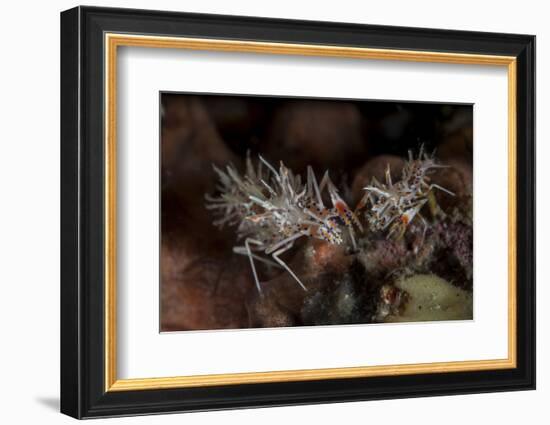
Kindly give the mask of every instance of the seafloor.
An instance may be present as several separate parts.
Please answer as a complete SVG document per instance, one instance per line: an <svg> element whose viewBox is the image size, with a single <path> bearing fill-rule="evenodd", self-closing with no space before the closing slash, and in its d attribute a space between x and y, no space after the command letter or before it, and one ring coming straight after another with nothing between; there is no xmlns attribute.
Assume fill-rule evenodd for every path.
<svg viewBox="0 0 550 425"><path fill-rule="evenodd" d="M472 106L382 102L316 101L309 100L164 94L162 98L161 171L161 327L162 331L396 322L400 321L472 320L473 284L472 171ZM233 253L232 248L238 244L235 229L230 227L220 229L212 224L212 213L205 208L205 194L215 193L217 176L212 170L212 164L222 167L230 163L243 171L246 152L260 153L275 165L281 160L296 173L303 173L310 164L319 176L327 169L348 205L355 205L362 196L364 187L375 177L382 182L389 163L393 181L398 181L409 150L417 151L422 144L439 162L449 167L434 170L431 181L453 192L455 197L434 189L432 202L421 211L429 223L425 234L418 222L412 222L402 237L389 239L384 232L366 232L357 236L358 250L350 249L349 244L335 245L314 238L303 238L283 257L309 290L304 291L285 270L258 265L263 293L257 291L247 258Z"/></svg>

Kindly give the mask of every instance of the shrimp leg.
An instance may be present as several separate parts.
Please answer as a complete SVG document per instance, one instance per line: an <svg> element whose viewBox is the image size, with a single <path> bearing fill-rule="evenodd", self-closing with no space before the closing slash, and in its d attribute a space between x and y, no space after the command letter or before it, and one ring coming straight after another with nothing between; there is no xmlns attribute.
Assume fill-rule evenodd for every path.
<svg viewBox="0 0 550 425"><path fill-rule="evenodd" d="M308 165L307 170L307 179L308 195L312 197L315 195L317 201L317 205L324 209L324 206L321 195L322 190L319 186L312 167Z"/></svg>
<svg viewBox="0 0 550 425"><path fill-rule="evenodd" d="M307 233L306 231L302 231L282 240L271 246L265 250L266 254L270 254L272 253L282 246L283 246L301 237L306 235Z"/></svg>
<svg viewBox="0 0 550 425"><path fill-rule="evenodd" d="M290 268L283 260L279 258L279 254L280 255L288 250L293 247L294 243L293 241L289 243L289 244L273 253L272 256L281 266L285 268L290 275L295 279L297 283L301 286L304 291L307 291L307 288L305 286L296 275Z"/></svg>
<svg viewBox="0 0 550 425"><path fill-rule="evenodd" d="M433 184L429 185L429 190L433 189L434 188L438 189L452 196L454 196L456 195L452 192L448 190L437 184Z"/></svg>
<svg viewBox="0 0 550 425"><path fill-rule="evenodd" d="M272 261L266 258L264 258L258 255L251 252L251 256L256 260L264 263L270 266L274 266L278 268L282 267L279 264ZM242 255L249 256L248 251L245 246L238 246L233 248L233 252L237 254Z"/></svg>
<svg viewBox="0 0 550 425"><path fill-rule="evenodd" d="M259 246L263 246L263 243L257 240L250 238L246 238L244 244L245 242L245 247L247 255L248 255L251 267L255 281L256 286L260 294L262 294L262 292L261 288L256 269L254 263L253 258L254 256L249 245L252 244Z"/></svg>

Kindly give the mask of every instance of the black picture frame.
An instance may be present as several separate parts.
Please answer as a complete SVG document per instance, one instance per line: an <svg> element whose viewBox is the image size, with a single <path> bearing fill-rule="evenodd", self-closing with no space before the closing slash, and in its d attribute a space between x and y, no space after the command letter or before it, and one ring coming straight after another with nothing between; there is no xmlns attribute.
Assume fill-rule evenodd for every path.
<svg viewBox="0 0 550 425"><path fill-rule="evenodd" d="M488 33L228 16L107 8L77 7L61 13L61 366L61 413L80 418L320 403L535 389L535 36L526 35ZM286 382L113 392L105 391L104 290L104 197L105 183L104 144L104 36L106 32L288 43L513 56L517 59L517 336L517 367L512 369Z"/></svg>

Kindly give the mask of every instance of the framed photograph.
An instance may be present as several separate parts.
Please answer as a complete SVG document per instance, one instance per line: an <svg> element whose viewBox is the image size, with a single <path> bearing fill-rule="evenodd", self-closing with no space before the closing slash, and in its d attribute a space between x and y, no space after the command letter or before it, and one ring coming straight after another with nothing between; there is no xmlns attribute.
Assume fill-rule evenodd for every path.
<svg viewBox="0 0 550 425"><path fill-rule="evenodd" d="M61 246L61 412L79 418L535 389L535 95L535 36L86 7L78 7L61 13Z"/></svg>

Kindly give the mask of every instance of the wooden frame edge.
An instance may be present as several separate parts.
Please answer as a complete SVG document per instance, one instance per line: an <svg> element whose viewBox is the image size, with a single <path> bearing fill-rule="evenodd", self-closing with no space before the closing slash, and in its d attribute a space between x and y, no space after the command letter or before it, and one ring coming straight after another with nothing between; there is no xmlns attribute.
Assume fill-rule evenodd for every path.
<svg viewBox="0 0 550 425"><path fill-rule="evenodd" d="M172 37L104 33L105 59L105 186L105 348L104 391L110 392L263 383L403 375L422 373L436 373L510 369L517 368L517 223L517 181L516 168L517 130L516 126L517 108L517 59L513 56L470 54L388 49L380 49L319 45ZM508 75L508 197L509 201L508 220L508 358L504 359L356 367L226 374L183 376L155 378L116 379L116 190L116 68L117 48L121 46L146 47L239 52L352 58L361 59L481 65L507 66Z"/></svg>
<svg viewBox="0 0 550 425"><path fill-rule="evenodd" d="M115 380L107 391L129 391L157 389L165 389L246 384L252 384L272 382L309 381L327 379L338 379L371 377L409 375L421 373L440 373L508 369L515 368L515 363L511 358L501 360L474 361L409 364L389 366L377 366L313 369L264 372L202 375L169 377L162 378L124 379Z"/></svg>

